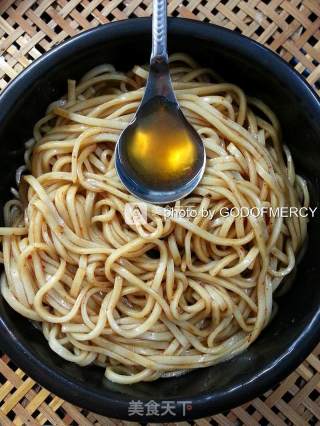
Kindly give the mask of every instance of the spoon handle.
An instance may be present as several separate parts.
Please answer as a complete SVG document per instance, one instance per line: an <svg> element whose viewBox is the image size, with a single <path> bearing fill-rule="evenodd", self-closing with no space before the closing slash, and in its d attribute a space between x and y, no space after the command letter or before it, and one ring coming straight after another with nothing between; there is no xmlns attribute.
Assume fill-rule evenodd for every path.
<svg viewBox="0 0 320 426"><path fill-rule="evenodd" d="M167 0L153 0L153 6L152 29L152 44L151 63L160 59L160 58L167 63L168 62L167 45Z"/></svg>
<svg viewBox="0 0 320 426"><path fill-rule="evenodd" d="M172 87L169 68L167 49L167 0L153 0L152 34L152 50L151 54L149 74L144 95L141 103L139 109L154 97L159 96L166 99L172 103L178 104Z"/></svg>

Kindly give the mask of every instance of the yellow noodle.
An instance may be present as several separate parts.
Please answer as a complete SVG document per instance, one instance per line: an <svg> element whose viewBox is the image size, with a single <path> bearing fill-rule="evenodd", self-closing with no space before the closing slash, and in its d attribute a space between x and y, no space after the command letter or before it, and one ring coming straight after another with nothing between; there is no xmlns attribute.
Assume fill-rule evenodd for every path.
<svg viewBox="0 0 320 426"><path fill-rule="evenodd" d="M236 217L219 214L220 209L263 207L309 207L309 196L306 182L296 174L289 148L281 146L280 124L272 111L258 99L248 98L239 87L223 82L209 69L200 67L183 53L170 56L170 66L177 97L185 114L203 139L207 156L207 165L202 181L193 193L173 206L177 210L191 208L196 212L196 217L166 216L166 208L147 205L147 223L141 223L136 218L129 224L124 214L126 203L138 201L128 193L119 180L114 167L114 147L120 133L130 121L143 95L143 88L148 75L146 67L136 66L128 73L117 72L111 64L101 65L88 72L79 83L68 81L68 95L48 106L47 115L35 125L33 139L27 142L25 159L30 174L24 178L28 199L18 196L4 207L5 227L0 228L2 251L0 257L6 270L1 278L1 291L8 304L23 316L39 323L51 349L65 359L83 366L94 363L105 368L105 376L111 381L126 384L153 380L221 362L246 349L259 335L271 318L274 291L295 266L295 257L306 236L306 219L302 217ZM210 218L200 214L204 211L213 214Z"/></svg>

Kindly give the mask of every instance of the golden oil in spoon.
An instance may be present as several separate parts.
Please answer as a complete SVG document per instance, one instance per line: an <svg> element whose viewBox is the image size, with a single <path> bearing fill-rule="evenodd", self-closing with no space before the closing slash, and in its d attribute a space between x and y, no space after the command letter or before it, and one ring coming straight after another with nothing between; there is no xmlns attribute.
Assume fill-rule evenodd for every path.
<svg viewBox="0 0 320 426"><path fill-rule="evenodd" d="M172 103L161 97L155 97L148 102L138 113L134 123L130 126L130 130L125 135L125 155L134 178L137 182L142 181L147 184L155 190L175 188L180 182L188 179L192 179L198 169L198 162L201 158L199 152L204 148L196 142L199 138L192 126L186 120L177 105Z"/></svg>

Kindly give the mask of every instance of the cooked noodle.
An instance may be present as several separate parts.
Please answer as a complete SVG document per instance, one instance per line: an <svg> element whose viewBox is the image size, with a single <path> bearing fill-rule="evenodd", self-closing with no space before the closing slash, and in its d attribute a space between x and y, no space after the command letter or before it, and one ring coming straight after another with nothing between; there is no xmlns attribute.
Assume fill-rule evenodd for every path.
<svg viewBox="0 0 320 426"><path fill-rule="evenodd" d="M65 359L83 366L94 363L104 367L106 377L114 382L131 384L214 364L231 357L247 348L258 336L270 320L274 291L295 265L295 257L306 235L307 219L294 216L285 218L269 215L242 217L224 216L219 213L222 208L302 206L309 207L309 198L306 182L296 174L289 150L281 147L279 122L270 109L259 100L246 97L239 87L218 81L212 71L201 68L185 55L175 54L169 58L174 88L183 112L202 137L207 153L206 171L200 184L191 195L175 204L176 209L192 209L200 213L195 217L167 216L164 207L148 205L146 225L134 218L131 225L124 216L125 204L136 201L119 182L114 166L114 148L120 132L128 125L142 97L147 74L146 67L136 66L127 74L116 71L112 65L101 65L88 72L78 84L69 80L67 96L49 106L47 113L34 127L34 138L27 143L25 159L29 174L22 178L20 190L4 207L5 227L1 229L4 269L1 285L2 294L11 307L24 316L41 324L43 333L53 351ZM203 216L202 211L215 212L213 219ZM19 181L23 170L16 172Z"/></svg>

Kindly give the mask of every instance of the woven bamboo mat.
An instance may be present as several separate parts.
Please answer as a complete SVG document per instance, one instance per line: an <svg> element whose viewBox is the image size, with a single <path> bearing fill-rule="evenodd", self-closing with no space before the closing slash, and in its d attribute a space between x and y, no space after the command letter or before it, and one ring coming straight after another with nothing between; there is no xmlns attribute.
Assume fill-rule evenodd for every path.
<svg viewBox="0 0 320 426"><path fill-rule="evenodd" d="M244 34L257 40L278 53L298 71L320 92L320 0L169 0L169 15L201 20L214 23ZM16 0L0 0L0 91L24 68L46 51L67 38L94 26L129 17L149 16L151 12L151 0ZM320 344L303 364L282 383L262 396L240 407L210 418L198 420L193 423L183 422L182 426L237 425L320 425ZM130 423L106 418L76 407L52 394L31 379L10 360L4 353L0 361L0 426L18 425L52 425L56 426L69 425L125 425Z"/></svg>

